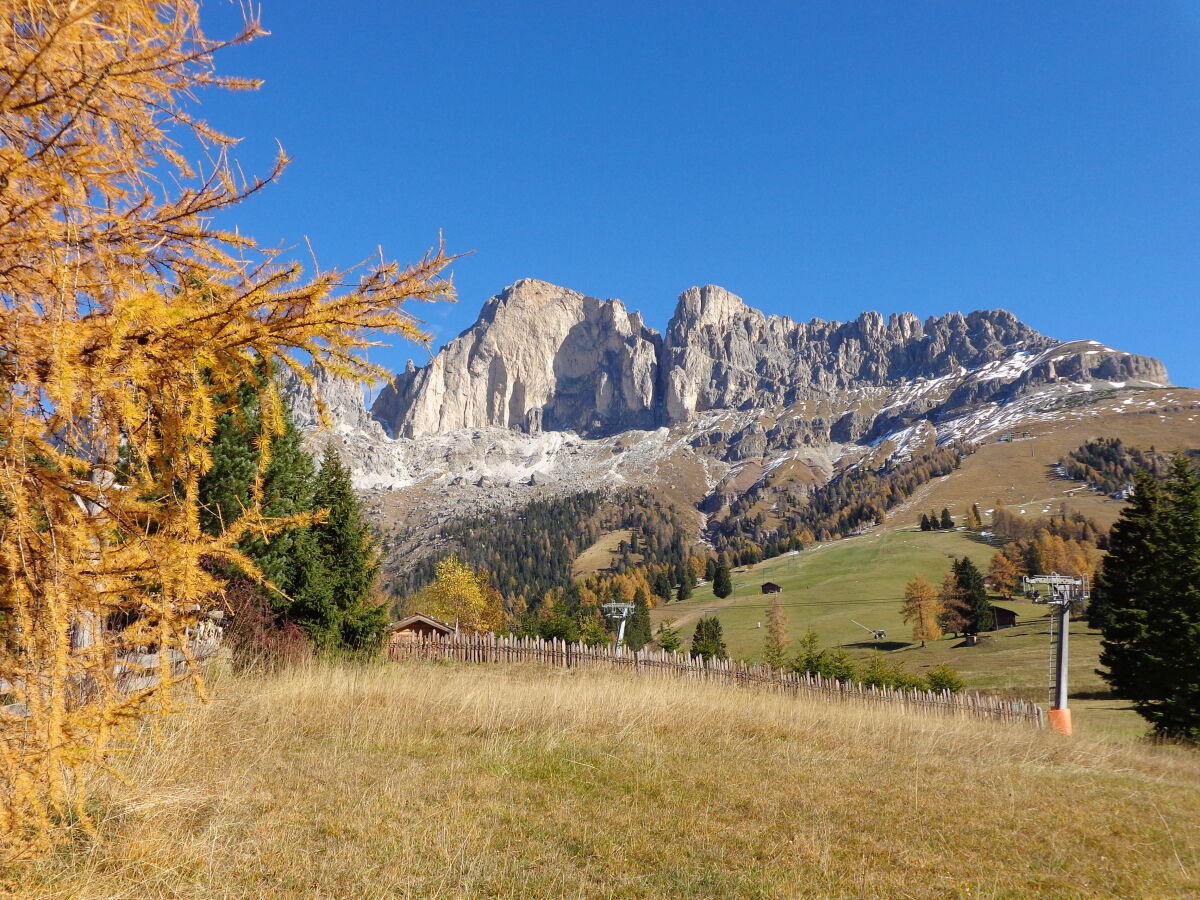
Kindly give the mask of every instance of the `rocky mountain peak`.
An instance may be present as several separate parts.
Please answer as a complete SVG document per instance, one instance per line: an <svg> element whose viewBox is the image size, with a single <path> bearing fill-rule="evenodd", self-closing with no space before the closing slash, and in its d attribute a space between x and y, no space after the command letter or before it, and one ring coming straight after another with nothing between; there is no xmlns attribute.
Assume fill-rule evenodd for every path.
<svg viewBox="0 0 1200 900"><path fill-rule="evenodd" d="M445 346L427 366L408 366L378 397L371 411L395 437L411 437L493 426L526 432L573 431L587 438L687 422L706 410L782 409L801 403L823 407L832 419L815 422L813 432L851 441L903 427L922 418L955 416L972 403L1000 402L1038 386L1062 381L1167 384L1166 372L1157 360L1133 356L1093 343L1062 344L1033 330L1004 309L931 316L924 321L909 312L885 316L870 310L847 322L766 316L723 287L708 284L684 290L662 338L619 300L601 300L537 279L521 279L487 301L476 324ZM862 392L895 392L909 384L950 378L937 397L925 390L877 415L860 409Z"/></svg>

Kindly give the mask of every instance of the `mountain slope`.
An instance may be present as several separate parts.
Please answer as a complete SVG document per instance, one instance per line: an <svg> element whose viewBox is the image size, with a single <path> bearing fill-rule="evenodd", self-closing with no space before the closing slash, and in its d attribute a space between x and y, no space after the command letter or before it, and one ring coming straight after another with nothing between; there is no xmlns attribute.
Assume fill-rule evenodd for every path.
<svg viewBox="0 0 1200 900"><path fill-rule="evenodd" d="M682 294L665 334L660 336L618 300L602 300L527 278L487 301L476 324L448 344L424 368L411 365L383 390L368 413L358 391L317 373L334 421L334 433L398 562L429 551L442 524L485 508L518 506L537 496L602 488L648 486L682 509L693 508L694 537L712 516L764 481L803 494L853 465L873 465L953 442L984 443L1010 432L1045 433L1147 410L1186 409L1200 400L1196 392L1171 387L1162 363L1088 341L1059 342L1041 335L1003 310L929 317L865 313L848 323L766 316L719 286L693 287ZM293 403L316 438L312 398L293 382ZM1183 435L1200 432L1185 415L1180 421Z"/></svg>

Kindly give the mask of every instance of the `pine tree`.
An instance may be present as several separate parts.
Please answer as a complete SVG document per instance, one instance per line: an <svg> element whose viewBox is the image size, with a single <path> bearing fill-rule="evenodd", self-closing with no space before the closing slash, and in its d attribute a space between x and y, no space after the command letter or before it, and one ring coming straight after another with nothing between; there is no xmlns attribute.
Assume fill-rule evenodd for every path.
<svg viewBox="0 0 1200 900"><path fill-rule="evenodd" d="M727 659L727 650L723 637L723 629L716 616L709 615L701 618L692 637L690 654L692 658L701 658L706 661L714 658L722 660Z"/></svg>
<svg viewBox="0 0 1200 900"><path fill-rule="evenodd" d="M684 601L690 598L693 594L692 579L690 573L686 572L683 578L679 583L676 596L676 600Z"/></svg>
<svg viewBox="0 0 1200 900"><path fill-rule="evenodd" d="M663 620L655 634L655 640L662 650L673 653L678 652L681 647L681 639L678 631L672 627L673 620Z"/></svg>
<svg viewBox="0 0 1200 900"><path fill-rule="evenodd" d="M786 660L786 653L789 642L787 631L786 621L781 598L776 594L772 599L768 621L768 625L763 652L763 661L768 665L777 669L783 668Z"/></svg>
<svg viewBox="0 0 1200 900"><path fill-rule="evenodd" d="M705 580L711 583L715 576L717 568L716 560L711 556L706 558L705 567L705 572L704 576Z"/></svg>
<svg viewBox="0 0 1200 900"><path fill-rule="evenodd" d="M944 530L950 530L954 528L954 522L947 508L943 508L940 518L940 528Z"/></svg>
<svg viewBox="0 0 1200 900"><path fill-rule="evenodd" d="M1136 473L1134 497L1112 530L1109 552L1096 586L1095 598L1099 600L1103 633L1100 674L1164 737L1200 742L1200 480L1185 457L1177 454L1161 489L1148 472Z"/></svg>
<svg viewBox="0 0 1200 900"><path fill-rule="evenodd" d="M713 592L715 596L722 599L729 596L733 590L732 583L728 566L724 564L719 564L715 573L713 581Z"/></svg>
<svg viewBox="0 0 1200 900"><path fill-rule="evenodd" d="M939 600L936 589L922 575L918 575L906 585L904 605L902 609L903 622L913 624L913 641L921 641L921 647L925 646L927 641L935 641L941 638L942 634L939 618L944 611Z"/></svg>
<svg viewBox="0 0 1200 900"><path fill-rule="evenodd" d="M920 522L920 531L925 532L931 530L931 525L928 516L923 513Z"/></svg>
<svg viewBox="0 0 1200 900"><path fill-rule="evenodd" d="M645 590L639 586L636 591L633 602L635 607L626 627L625 636L625 645L630 649L635 651L640 650L652 640L648 601Z"/></svg>
<svg viewBox="0 0 1200 900"><path fill-rule="evenodd" d="M961 593L961 602L967 613L967 634L976 634L982 631L991 630L994 624L994 615L981 572L967 556L955 561L953 568Z"/></svg>
<svg viewBox="0 0 1200 900"><path fill-rule="evenodd" d="M373 601L372 592L379 565L374 539L361 514L358 499L354 492L349 471L331 445L326 448L316 480L313 502L317 509L327 510L326 519L310 528L327 571L332 596L327 618L302 623L318 646L329 649L347 648L357 650L367 649L379 643L386 620L386 609Z"/></svg>

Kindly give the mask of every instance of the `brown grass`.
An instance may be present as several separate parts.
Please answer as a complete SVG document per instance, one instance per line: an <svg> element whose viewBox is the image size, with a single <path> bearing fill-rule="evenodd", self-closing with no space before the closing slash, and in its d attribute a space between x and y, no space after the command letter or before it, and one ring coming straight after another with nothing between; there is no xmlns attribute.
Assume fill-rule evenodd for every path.
<svg viewBox="0 0 1200 900"><path fill-rule="evenodd" d="M10 874L17 896L25 898L760 897L1182 897L1200 892L1200 757L1182 750L1089 742L968 722L904 718L888 710L848 708L703 684L641 681L627 676L539 669L408 665L310 668L260 680L222 679L217 702L176 719L157 744L149 738L123 764L134 788L102 784L93 805L104 839L81 838L52 857Z"/></svg>
<svg viewBox="0 0 1200 900"><path fill-rule="evenodd" d="M597 541L580 553L573 563L572 570L572 579L578 579L601 572L611 571L619 556L619 546L622 541L630 542L633 534L632 529L623 529L605 533ZM644 557L639 553L631 556L635 563L640 563Z"/></svg>

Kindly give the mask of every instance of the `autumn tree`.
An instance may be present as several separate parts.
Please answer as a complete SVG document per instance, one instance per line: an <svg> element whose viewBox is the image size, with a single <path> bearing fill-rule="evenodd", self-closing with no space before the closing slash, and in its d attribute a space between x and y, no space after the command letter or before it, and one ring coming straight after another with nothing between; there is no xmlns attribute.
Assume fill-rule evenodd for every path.
<svg viewBox="0 0 1200 900"><path fill-rule="evenodd" d="M410 611L423 613L453 625L466 632L490 632L499 630L505 623L506 617L501 596L473 568L460 561L456 554L439 561L436 580L420 591L408 604ZM549 604L542 604L547 613L553 615L553 607Z"/></svg>
<svg viewBox="0 0 1200 900"><path fill-rule="evenodd" d="M952 571L946 573L939 591L938 599L943 611L939 617L939 624L944 632L956 635L966 631L969 624L969 611L965 603L962 589L956 574Z"/></svg>
<svg viewBox="0 0 1200 900"><path fill-rule="evenodd" d="M943 610L937 591L931 583L919 574L906 585L902 617L905 623L911 623L913 640L921 642L921 647L925 646L927 641L937 641L943 634L939 619Z"/></svg>
<svg viewBox="0 0 1200 900"><path fill-rule="evenodd" d="M776 669L784 667L789 640L787 633L786 617L783 608L782 599L776 594L772 599L768 620L768 626L763 648L763 661L768 665Z"/></svg>
<svg viewBox="0 0 1200 900"><path fill-rule="evenodd" d="M188 113L190 99L204 87L251 88L256 83L216 75L213 53L262 33L255 20L229 42L209 39L201 32L197 0L39 0L0 8L0 204L4 217L0 263L0 493L4 504L0 540L0 677L25 715L0 718L0 862L46 845L52 822L67 819L68 795L80 798L74 813L86 822L78 776L103 759L120 724L168 707L164 695L185 680L198 684L190 633L220 600L224 581L202 565L206 560L235 567L256 581L263 571L241 548L244 540L319 521L321 515L273 516L263 508L262 478L257 476L242 514L215 534L201 527L199 483L212 466L211 445L217 422L241 387L262 372L290 370L311 387L314 379L300 360L312 360L337 375L365 380L386 375L362 356L382 332L424 339L402 303L449 297L452 287L439 275L450 260L440 249L407 269L382 260L353 271L322 269L309 276L241 233L219 230L215 215L256 192L281 172L287 161L282 154L269 176L246 180L227 157L232 141ZM150 644L159 650L153 685L127 692L115 674L114 659L130 644ZM283 407L274 378L259 387L260 477L270 463L269 442L284 430Z"/></svg>
<svg viewBox="0 0 1200 900"><path fill-rule="evenodd" d="M989 573L999 593L1006 598L1011 598L1019 580L1020 575L1016 566L1008 556L1003 553L995 553L989 565Z"/></svg>

